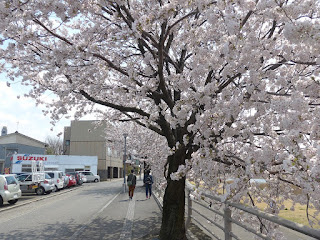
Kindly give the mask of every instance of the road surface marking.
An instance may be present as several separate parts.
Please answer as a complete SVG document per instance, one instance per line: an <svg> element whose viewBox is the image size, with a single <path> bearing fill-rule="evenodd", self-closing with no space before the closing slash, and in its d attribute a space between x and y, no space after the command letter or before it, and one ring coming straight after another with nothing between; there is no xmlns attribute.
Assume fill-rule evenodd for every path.
<svg viewBox="0 0 320 240"><path fill-rule="evenodd" d="M135 198L134 196L132 200L130 200L126 217L122 231L120 235L120 239L118 240L131 240L132 238L132 229L134 216L135 206Z"/></svg>
<svg viewBox="0 0 320 240"><path fill-rule="evenodd" d="M78 239L79 235L83 233L84 229L90 224L92 223L94 219L98 217L99 214L113 202L115 198L117 198L120 194L122 192L120 192L117 194L105 205L96 213L79 229L69 238L72 239Z"/></svg>

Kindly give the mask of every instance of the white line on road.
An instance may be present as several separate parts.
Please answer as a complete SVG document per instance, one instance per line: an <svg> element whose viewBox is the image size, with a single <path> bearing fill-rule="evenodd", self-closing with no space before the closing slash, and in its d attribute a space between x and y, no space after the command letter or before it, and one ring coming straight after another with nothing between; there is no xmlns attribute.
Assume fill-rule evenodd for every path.
<svg viewBox="0 0 320 240"><path fill-rule="evenodd" d="M71 240L76 239L78 239L79 236L89 224L93 222L94 219L98 217L98 215L114 201L114 199L118 197L121 192L120 192L116 195L105 205L96 213L92 216L88 222L86 223L79 229L70 237Z"/></svg>
<svg viewBox="0 0 320 240"><path fill-rule="evenodd" d="M118 240L131 240L132 238L132 229L134 216L135 206L135 197L132 197L134 198L130 201L126 217L122 231L120 235L120 239Z"/></svg>

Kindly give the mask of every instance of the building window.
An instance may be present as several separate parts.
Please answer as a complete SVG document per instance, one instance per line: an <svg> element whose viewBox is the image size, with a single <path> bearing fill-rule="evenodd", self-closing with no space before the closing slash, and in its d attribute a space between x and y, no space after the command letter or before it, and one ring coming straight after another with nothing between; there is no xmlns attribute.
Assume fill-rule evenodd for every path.
<svg viewBox="0 0 320 240"><path fill-rule="evenodd" d="M31 164L22 164L22 167L21 171L24 172L32 172L32 169Z"/></svg>
<svg viewBox="0 0 320 240"><path fill-rule="evenodd" d="M32 165L30 164L22 164L21 172L32 172ZM37 170L39 173L40 170L40 168L37 162ZM58 169L53 169L56 170ZM46 169L47 171L47 168Z"/></svg>
<svg viewBox="0 0 320 240"><path fill-rule="evenodd" d="M66 140L65 145L68 146L70 145L70 140Z"/></svg>
<svg viewBox="0 0 320 240"><path fill-rule="evenodd" d="M45 168L45 171L58 171L58 168L52 168L48 167L50 168Z"/></svg>

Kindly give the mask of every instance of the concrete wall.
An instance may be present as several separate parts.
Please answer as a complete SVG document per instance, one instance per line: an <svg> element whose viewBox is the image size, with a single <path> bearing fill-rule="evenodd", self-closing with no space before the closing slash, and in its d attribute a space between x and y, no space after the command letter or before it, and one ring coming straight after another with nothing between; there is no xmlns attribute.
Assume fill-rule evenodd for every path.
<svg viewBox="0 0 320 240"><path fill-rule="evenodd" d="M72 121L71 124L71 141L76 141L105 142L105 134L104 132L106 128L106 123L100 124L102 125L96 125L100 121Z"/></svg>
<svg viewBox="0 0 320 240"><path fill-rule="evenodd" d="M70 150L71 134L71 127L64 127L64 132L63 149L63 154L66 155L70 155Z"/></svg>
<svg viewBox="0 0 320 240"><path fill-rule="evenodd" d="M73 140L70 144L70 155L75 155L74 153L76 153L76 155L82 155L94 156L98 156L98 159L106 159L106 149L105 142L101 142L93 141L95 142L85 141L80 141L74 142Z"/></svg>
<svg viewBox="0 0 320 240"><path fill-rule="evenodd" d="M71 126L64 129L64 154L73 155L77 155L98 156L98 173L102 180L106 180L110 174L108 174L108 167L112 166L113 167L118 169L123 167L122 160L122 154L120 157L119 150L117 155L114 150L111 154L106 152L108 147L106 139L105 140L106 123L96 126L98 125L94 125L100 121L71 121ZM68 141L71 143L68 147L66 143Z"/></svg>

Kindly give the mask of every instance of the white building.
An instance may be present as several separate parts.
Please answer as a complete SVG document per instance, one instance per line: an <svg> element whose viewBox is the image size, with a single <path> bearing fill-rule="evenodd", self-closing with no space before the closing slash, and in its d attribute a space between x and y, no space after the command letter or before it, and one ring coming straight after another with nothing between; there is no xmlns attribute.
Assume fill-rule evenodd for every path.
<svg viewBox="0 0 320 240"><path fill-rule="evenodd" d="M31 169L32 161L41 161L44 163L44 167L45 171L50 170L59 170L64 172L85 171L90 171L94 174L97 174L98 160L98 156L83 156L61 155L45 155L23 154L14 154L11 159L12 163L12 173L29 172L33 171Z"/></svg>

